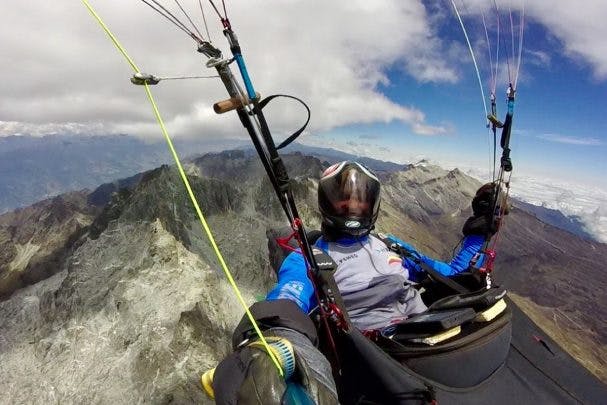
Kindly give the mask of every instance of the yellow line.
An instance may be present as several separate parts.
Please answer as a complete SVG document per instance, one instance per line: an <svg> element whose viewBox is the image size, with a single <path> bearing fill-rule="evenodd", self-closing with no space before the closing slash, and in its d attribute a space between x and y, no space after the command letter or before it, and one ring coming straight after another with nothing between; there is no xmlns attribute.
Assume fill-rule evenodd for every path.
<svg viewBox="0 0 607 405"><path fill-rule="evenodd" d="M106 33L117 48L122 54L133 69L137 73L141 72L134 62L128 55L125 49L121 45L113 34L105 24L100 17L92 7L87 0L82 0L87 9L100 25Z"/></svg>
<svg viewBox="0 0 607 405"><path fill-rule="evenodd" d="M147 96L152 106L156 119L159 124L172 154L181 177L203 228L208 237L211 244L225 274L236 295L264 346L268 354L276 366L280 375L284 377L283 371L278 360L269 346L251 313L225 262L202 212L188 180L179 158L168 133L150 89L148 85L144 84ZM101 19L92 7L87 0L81 0L84 4L128 62L136 73L140 72L138 68L118 41Z"/></svg>

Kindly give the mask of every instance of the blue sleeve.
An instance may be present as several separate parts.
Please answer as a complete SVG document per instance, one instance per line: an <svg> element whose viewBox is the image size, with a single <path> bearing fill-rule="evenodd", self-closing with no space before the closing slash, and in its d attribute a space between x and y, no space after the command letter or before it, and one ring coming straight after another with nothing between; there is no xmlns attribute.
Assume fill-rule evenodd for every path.
<svg viewBox="0 0 607 405"><path fill-rule="evenodd" d="M484 242L484 237L479 235L470 235L465 237L459 250L452 260L448 263L433 259L420 253L410 245L390 235L389 239L397 243L401 246L408 250L412 257L403 259L403 264L409 271L409 278L413 281L421 281L425 273L419 263L420 261L426 264L441 274L448 276L453 276L466 270L469 266L471 260L481 249ZM479 259L478 264L482 264L484 260L484 254Z"/></svg>
<svg viewBox="0 0 607 405"><path fill-rule="evenodd" d="M280 299L288 299L294 302L306 313L316 306L316 301L313 284L309 279L307 273L307 267L303 255L299 252L292 252L284 260L278 272L278 282L266 296L266 300L270 301Z"/></svg>

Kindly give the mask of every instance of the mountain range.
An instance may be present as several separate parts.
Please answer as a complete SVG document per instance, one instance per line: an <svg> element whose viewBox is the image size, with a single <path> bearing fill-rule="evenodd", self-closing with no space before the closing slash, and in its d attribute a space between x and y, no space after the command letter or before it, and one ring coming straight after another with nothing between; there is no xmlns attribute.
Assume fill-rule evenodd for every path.
<svg viewBox="0 0 607 405"><path fill-rule="evenodd" d="M0 213L32 204L43 199L69 191L94 188L103 183L137 174L142 171L152 169L164 163L173 162L164 140L147 141L127 135L89 136L77 136L56 134L42 137L26 136L16 136L0 137ZM179 140L174 143L179 152L186 151L185 156L223 150L244 143L236 140L216 141Z"/></svg>
<svg viewBox="0 0 607 405"><path fill-rule="evenodd" d="M78 137L65 135L51 135L43 137L23 136L0 137L0 214L65 192L96 188L100 184L110 182L136 175L142 171L152 169L162 164L171 163L172 159L163 140L147 141L128 135ZM598 227L595 234L588 230L588 222L579 216L536 204L529 204L520 199L516 202L519 207L537 216L540 220L585 238L603 240L602 228ZM297 152L316 157L321 161L334 162L344 160L356 160L374 169L381 175L403 169L409 165L388 162L329 149L294 143L285 148L285 152ZM192 159L202 154L237 147L245 150L249 157L255 153L246 140L232 139L220 141L182 140L174 141L178 152L187 151L185 155Z"/></svg>
<svg viewBox="0 0 607 405"><path fill-rule="evenodd" d="M0 215L0 387L7 403L54 402L85 403L98 402L207 403L199 387L198 374L212 367L230 351L230 333L243 312L221 272L212 247L198 221L174 167L164 165L122 180L107 183L93 190L67 193ZM607 281L602 266L607 260L607 246L553 227L515 205L506 219L498 241L494 278L564 347L607 383L607 325ZM286 225L283 212L258 160L248 151L235 150L195 157L185 165L188 176L218 245L248 304L263 296L276 279L269 263L268 232ZM456 169L448 171L426 163L397 167L385 164L382 170L382 205L377 230L401 237L429 256L447 260L460 240L462 222L470 215L470 200L481 183ZM300 153L284 155L300 214L309 229L319 228L315 189L319 176L330 161Z"/></svg>

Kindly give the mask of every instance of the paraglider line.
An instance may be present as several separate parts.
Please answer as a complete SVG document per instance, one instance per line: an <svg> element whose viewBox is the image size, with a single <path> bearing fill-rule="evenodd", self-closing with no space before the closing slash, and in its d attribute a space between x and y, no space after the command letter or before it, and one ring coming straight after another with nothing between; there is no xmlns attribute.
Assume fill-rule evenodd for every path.
<svg viewBox="0 0 607 405"><path fill-rule="evenodd" d="M217 14L220 19L223 20L224 18L221 14L216 6L212 0L209 0L209 2ZM224 10L225 8L225 3L224 5Z"/></svg>
<svg viewBox="0 0 607 405"><path fill-rule="evenodd" d="M221 77L217 75L212 75L210 76L190 76L170 77L162 77L158 79L163 80L174 80L193 79L202 79L213 78L217 78Z"/></svg>
<svg viewBox="0 0 607 405"><path fill-rule="evenodd" d="M187 13L183 8L179 2L178 0L174 0L182 12L188 20L194 29L198 34L201 39L203 39L203 36L200 32L197 27Z"/></svg>
<svg viewBox="0 0 607 405"><path fill-rule="evenodd" d="M82 0L84 4L87 8L91 15L95 18L106 33L110 38L113 43L125 58L129 64L137 74L141 72L135 63L129 56L126 51L118 41L117 39L102 20L100 17L88 2L87 0Z"/></svg>
<svg viewBox="0 0 607 405"><path fill-rule="evenodd" d="M525 12L524 3L522 3L522 8L520 21L519 38L518 62L516 72L514 83L514 88L517 89L517 83L520 71L520 69L522 58L523 43L524 27L524 22Z"/></svg>
<svg viewBox="0 0 607 405"><path fill-rule="evenodd" d="M199 43L202 42L202 39L197 37L194 33L187 28L182 22L169 11L155 0L152 0L153 3L157 5L160 9L156 7L151 4L146 0L140 0L147 5L159 14L164 17L197 42ZM160 10L161 8L164 12Z"/></svg>
<svg viewBox="0 0 607 405"><path fill-rule="evenodd" d="M208 27L204 11L201 0L198 1L202 16L205 28L209 42L209 43L213 43L212 42L208 28Z"/></svg>
<svg viewBox="0 0 607 405"><path fill-rule="evenodd" d="M491 93L495 93L496 82L496 78L493 72L493 62L492 57L491 46L490 42L484 13L481 11L482 22L483 24L488 53L490 65L491 83Z"/></svg>
<svg viewBox="0 0 607 405"><path fill-rule="evenodd" d="M475 68L478 81L481 93L482 100L485 113L485 117L487 117L488 113L485 98L482 82L480 75L479 69L477 64L473 49L470 42L467 32L459 12L455 3L453 0L450 1L453 6L457 17L464 34Z"/></svg>

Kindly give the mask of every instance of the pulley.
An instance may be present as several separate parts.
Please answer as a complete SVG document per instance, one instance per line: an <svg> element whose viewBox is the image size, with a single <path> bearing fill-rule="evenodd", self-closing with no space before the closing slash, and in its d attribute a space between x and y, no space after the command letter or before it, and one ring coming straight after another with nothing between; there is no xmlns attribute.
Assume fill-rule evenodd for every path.
<svg viewBox="0 0 607 405"><path fill-rule="evenodd" d="M160 78L150 74L139 72L138 72L133 75L130 80L133 84L138 85L153 85L158 84L161 79Z"/></svg>

